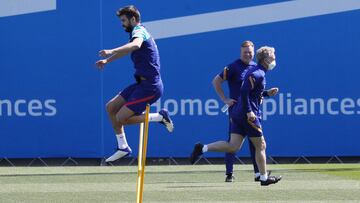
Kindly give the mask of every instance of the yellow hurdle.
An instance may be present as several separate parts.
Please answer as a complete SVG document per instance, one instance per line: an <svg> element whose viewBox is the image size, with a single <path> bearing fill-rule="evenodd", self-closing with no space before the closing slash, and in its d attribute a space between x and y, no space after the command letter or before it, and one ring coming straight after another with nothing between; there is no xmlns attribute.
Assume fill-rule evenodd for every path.
<svg viewBox="0 0 360 203"><path fill-rule="evenodd" d="M138 159L138 166L137 187L137 203L142 203L143 197L144 176L145 174L146 155L147 149L148 134L149 126L149 117L150 107L149 103L146 107L145 116L145 122L140 124L139 146Z"/></svg>

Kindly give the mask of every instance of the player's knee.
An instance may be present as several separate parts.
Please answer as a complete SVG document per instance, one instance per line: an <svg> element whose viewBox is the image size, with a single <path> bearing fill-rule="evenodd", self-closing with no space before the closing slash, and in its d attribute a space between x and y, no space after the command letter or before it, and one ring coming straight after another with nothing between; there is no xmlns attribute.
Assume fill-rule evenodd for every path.
<svg viewBox="0 0 360 203"><path fill-rule="evenodd" d="M113 104L110 102L109 101L106 105L106 110L108 113L112 113L114 110L113 111L114 107Z"/></svg>
<svg viewBox="0 0 360 203"><path fill-rule="evenodd" d="M230 145L228 152L231 153L236 153L239 149L239 147L235 145Z"/></svg>
<svg viewBox="0 0 360 203"><path fill-rule="evenodd" d="M127 120L127 118L122 117L118 115L116 117L117 122L121 124L125 124Z"/></svg>
<svg viewBox="0 0 360 203"><path fill-rule="evenodd" d="M232 153L233 154L237 152L238 151L233 148L231 148L228 153Z"/></svg>
<svg viewBox="0 0 360 203"><path fill-rule="evenodd" d="M117 109L116 105L112 102L108 102L106 105L106 111L110 114L116 114Z"/></svg>
<svg viewBox="0 0 360 203"><path fill-rule="evenodd" d="M260 146L261 151L262 150L266 150L266 144L265 140L262 140Z"/></svg>

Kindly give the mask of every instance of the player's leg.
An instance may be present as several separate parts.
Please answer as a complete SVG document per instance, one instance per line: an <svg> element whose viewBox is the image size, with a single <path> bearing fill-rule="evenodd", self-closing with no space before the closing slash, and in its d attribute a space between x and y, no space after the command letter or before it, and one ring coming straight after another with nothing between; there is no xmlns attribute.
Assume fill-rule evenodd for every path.
<svg viewBox="0 0 360 203"><path fill-rule="evenodd" d="M162 86L158 87L157 86L153 87L149 87L145 86L140 83L138 83L132 86L131 91L122 92L121 94L126 96L126 102L115 115L116 119L116 123L121 126L127 125L128 124L132 124L144 122L145 118L142 114L148 104L152 104L161 96L162 92ZM119 144L119 149L115 153L105 161L114 161L118 159L128 155L131 153L131 149L128 145L125 134L124 132L121 136L122 140L118 140ZM156 115L156 117L161 117L162 120L166 116ZM151 115L150 119L154 120L155 115Z"/></svg>
<svg viewBox="0 0 360 203"><path fill-rule="evenodd" d="M122 106L118 112L117 111L116 118L117 122L121 124L122 126L127 124L128 119L135 115L135 112L131 109L126 105L126 104ZM145 121L142 121L138 123L144 122Z"/></svg>
<svg viewBox="0 0 360 203"><path fill-rule="evenodd" d="M123 129L121 123L118 122L116 118L116 115L117 113L120 109L126 102L126 101L121 95L117 95L109 101L106 105L106 110L110 120L113 128L116 134L120 134L123 133Z"/></svg>
<svg viewBox="0 0 360 203"><path fill-rule="evenodd" d="M230 140L229 142L221 141L216 142L206 145L204 145L200 143L195 144L193 151L190 157L190 161L193 165L195 162L204 152L209 151L218 151L223 152L234 153L240 149L242 145L244 138L245 132L243 127L242 124L235 119L230 119Z"/></svg>
<svg viewBox="0 0 360 203"><path fill-rule="evenodd" d="M116 152L105 161L107 162L111 162L121 158L129 155L132 151L127 142L125 133L123 130L122 132L118 137L117 135L118 144L118 148ZM134 115L134 112L131 110L125 105L124 104L116 114L116 122L121 126L125 125L123 121Z"/></svg>
<svg viewBox="0 0 360 203"><path fill-rule="evenodd" d="M204 145L200 143L195 144L193 151L190 157L190 161L193 165L197 159L204 153L208 151L217 152L223 152L234 153L240 149L242 145L244 138L243 136L239 134L231 133L231 137L230 142L224 141L219 141L205 145Z"/></svg>
<svg viewBox="0 0 360 203"><path fill-rule="evenodd" d="M133 92L133 98L129 99L125 105L134 112L134 115L128 118L121 118L119 113L118 119L121 119L121 124L126 125L141 123L145 121L145 115L143 112L147 104L152 104L156 102L160 98L162 94L162 86L154 86L139 84L138 88ZM149 122L158 122L162 124L167 128L169 132L172 132L174 127L173 123L167 110L163 109L157 113L149 113Z"/></svg>
<svg viewBox="0 0 360 203"><path fill-rule="evenodd" d="M260 182L262 186L266 186L272 184L274 184L281 180L281 176L278 177L274 176L268 176L266 164L266 144L261 127L260 121L257 119L254 121L247 121L248 125L245 126L247 132L249 136L249 138L254 145L255 149L255 154L256 162L260 172Z"/></svg>
<svg viewBox="0 0 360 203"><path fill-rule="evenodd" d="M116 134L117 144L117 149L113 155L106 159L106 162L111 162L128 155L131 153L131 149L128 145L126 138L125 132L123 126L123 124L117 119L117 115L120 110L126 103L131 97L138 84L132 84L123 90L120 94L116 96L111 100L107 103L106 108L107 111L113 127Z"/></svg>
<svg viewBox="0 0 360 203"><path fill-rule="evenodd" d="M266 169L266 144L265 140L263 136L259 137L249 137L255 148L255 157L257 165L259 168L260 174L262 175L266 174L267 170Z"/></svg>
<svg viewBox="0 0 360 203"><path fill-rule="evenodd" d="M162 124L166 127L169 132L172 132L174 128L174 126L167 109L163 109L156 113L150 113L149 116L149 122L158 122ZM139 115L135 115L129 118L125 121L124 120L124 125L129 125L134 124L141 123L145 121L145 114L141 114Z"/></svg>
<svg viewBox="0 0 360 203"><path fill-rule="evenodd" d="M256 181L260 181L260 174L256 161L255 148L254 144L249 140L251 139L248 139L249 149L250 153L253 166L254 172L254 180Z"/></svg>
<svg viewBox="0 0 360 203"><path fill-rule="evenodd" d="M140 114L145 110L147 104L150 103L150 104L157 100L161 94L156 91L147 91L138 83L131 87L130 94L126 98L126 102L115 115L116 119L116 123L120 126L124 126L124 125L128 124L128 120L135 115ZM122 135L121 133L121 139L118 139L119 147L117 151L110 157L105 161L114 161L130 154L132 151L128 144L126 138L124 130ZM139 123L144 122L144 119L138 122ZM127 95L127 93L125 92L121 94Z"/></svg>
<svg viewBox="0 0 360 203"><path fill-rule="evenodd" d="M226 172L225 176L226 174L225 182L234 182L234 178L235 179L233 175L233 167L235 160L235 158L236 154L234 153L225 153L225 162L226 168Z"/></svg>
<svg viewBox="0 0 360 203"><path fill-rule="evenodd" d="M230 142L224 141L219 141L205 145L204 144L205 151L203 149L203 152L211 151L214 152L223 152L234 153L238 151L240 149L243 142L244 138L242 135L233 133L231 135Z"/></svg>
<svg viewBox="0 0 360 203"><path fill-rule="evenodd" d="M209 151L226 152L230 153L234 153L238 151L242 145L242 144L244 140L244 136L246 135L242 125L238 120L234 119L230 119L230 142L220 141L206 145L204 145L204 148L207 149L205 152L208 150Z"/></svg>
<svg viewBox="0 0 360 203"><path fill-rule="evenodd" d="M233 182L235 178L233 175L233 167L235 160L235 153L225 153L225 161L226 171L225 176L226 174L225 182ZM229 119L229 127L228 140L229 142L231 138L230 134L231 130L231 119Z"/></svg>

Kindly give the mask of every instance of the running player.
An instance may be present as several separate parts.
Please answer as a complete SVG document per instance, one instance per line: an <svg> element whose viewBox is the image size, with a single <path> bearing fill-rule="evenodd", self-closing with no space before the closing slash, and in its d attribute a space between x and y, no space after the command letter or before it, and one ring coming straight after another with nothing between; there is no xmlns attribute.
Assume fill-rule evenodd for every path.
<svg viewBox="0 0 360 203"><path fill-rule="evenodd" d="M243 143L245 136L248 136L252 143L254 144L256 152L256 162L260 172L260 184L263 186L274 184L281 180L281 176L268 176L266 168L266 152L265 154L266 145L261 125L261 112L260 107L262 99L262 95L265 88L265 75L268 70L272 70L276 66L275 55L275 48L265 46L257 50L256 55L258 65L248 70L244 78L240 93L241 95L238 101L233 108L231 112L231 137L229 142L224 141L220 141L205 145L198 143L195 146L190 158L191 163L193 163L204 153L208 151L227 152L233 153L239 150Z"/></svg>
<svg viewBox="0 0 360 203"><path fill-rule="evenodd" d="M225 67L223 71L214 77L213 82L212 82L215 90L219 97L228 107L228 111L231 112L232 108L236 101L240 96L240 91L241 87L246 71L252 67L258 65L253 61L254 55L254 43L248 40L241 43L240 54L240 58ZM236 153L225 153L226 177L224 182L233 182L234 180L233 169ZM249 140L249 147L251 158L253 163L254 175L254 180L259 181L260 177L260 173L256 164L255 155L255 148ZM271 88L263 93L263 97L274 96L278 92L278 88ZM226 80L228 85L229 91L229 97L226 97L223 90L222 85ZM229 139L230 141L230 123L229 125ZM229 113L229 119L231 114Z"/></svg>

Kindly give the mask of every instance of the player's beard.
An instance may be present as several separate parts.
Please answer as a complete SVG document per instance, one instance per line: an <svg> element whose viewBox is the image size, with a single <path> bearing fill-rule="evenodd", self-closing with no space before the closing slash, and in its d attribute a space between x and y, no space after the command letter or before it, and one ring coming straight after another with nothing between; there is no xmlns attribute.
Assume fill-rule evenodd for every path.
<svg viewBox="0 0 360 203"><path fill-rule="evenodd" d="M247 64L251 64L250 63L252 60L252 58L248 57L242 57L244 58L240 57L240 59L243 63Z"/></svg>
<svg viewBox="0 0 360 203"><path fill-rule="evenodd" d="M130 25L128 26L124 26L126 32L130 33L131 31L132 33L133 28L134 27Z"/></svg>

